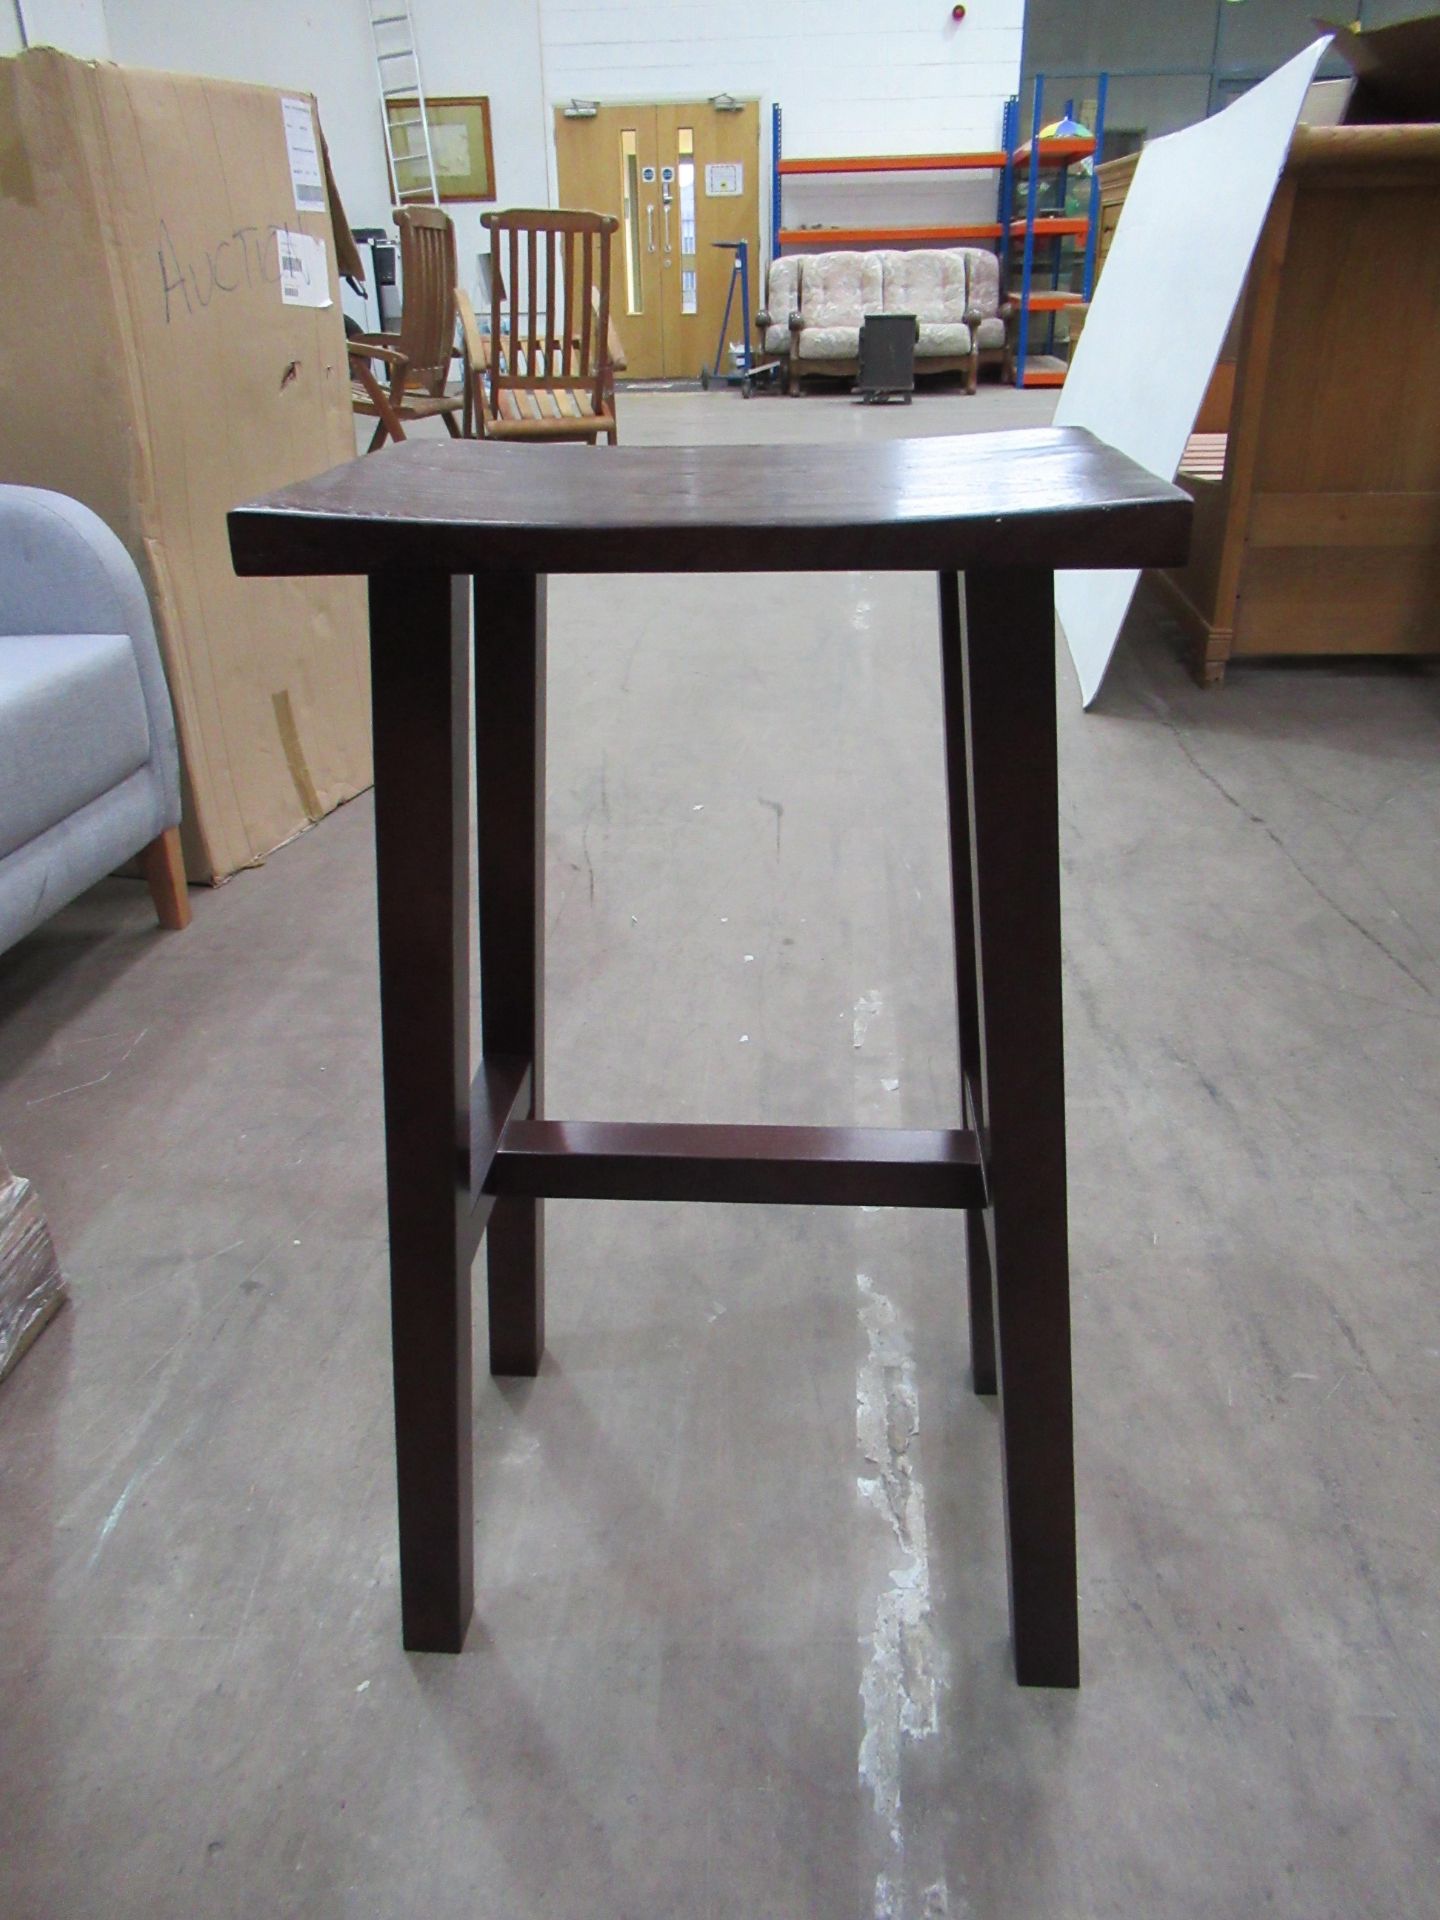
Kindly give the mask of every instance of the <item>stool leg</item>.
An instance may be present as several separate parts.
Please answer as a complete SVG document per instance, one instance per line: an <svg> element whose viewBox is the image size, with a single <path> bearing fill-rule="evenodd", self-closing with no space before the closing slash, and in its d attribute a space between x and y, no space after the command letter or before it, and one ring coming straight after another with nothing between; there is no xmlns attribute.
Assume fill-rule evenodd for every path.
<svg viewBox="0 0 1440 1920"><path fill-rule="evenodd" d="M966 575L963 656L969 742L971 855L976 904L983 1119L988 1136L989 1195L1014 1657L1021 1684L1078 1685L1078 1634L1065 1156L1053 582L1049 572L985 570Z"/></svg>
<svg viewBox="0 0 1440 1920"><path fill-rule="evenodd" d="M958 1012L959 1055L964 1125L979 1126L980 1074L979 1007L970 826L970 795L959 576L943 572L938 578L950 852ZM965 1216L973 1389L980 1395L996 1393L993 1293L985 1220L978 1210L968 1210Z"/></svg>
<svg viewBox="0 0 1440 1920"><path fill-rule="evenodd" d="M429 573L373 576L370 585L378 914L403 1639L407 1650L459 1652L473 1606L473 1518L471 1422L471 1316L469 1262L461 1237L461 1151L469 1137L468 852L468 583Z"/></svg>
<svg viewBox="0 0 1440 1920"><path fill-rule="evenodd" d="M486 1054L514 1055L532 1061L530 1118L543 1114L543 1009L546 585L544 577L508 572L477 576L475 583L476 682L475 703L482 1046ZM544 1344L543 1201L507 1196L496 1200L486 1231L491 1373L533 1377L539 1370Z"/></svg>

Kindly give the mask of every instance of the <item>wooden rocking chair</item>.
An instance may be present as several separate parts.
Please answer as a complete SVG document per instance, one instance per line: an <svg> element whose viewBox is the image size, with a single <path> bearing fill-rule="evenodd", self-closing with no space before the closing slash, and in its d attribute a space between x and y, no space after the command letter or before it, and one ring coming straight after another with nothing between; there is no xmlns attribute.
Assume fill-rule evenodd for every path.
<svg viewBox="0 0 1440 1920"><path fill-rule="evenodd" d="M547 441L617 442L610 302L610 242L619 222L612 216L576 211L516 210L482 214L482 224L491 234L492 260L490 333L481 337L469 301L460 296L468 391L472 398L475 432L486 438Z"/></svg>
<svg viewBox="0 0 1440 1920"><path fill-rule="evenodd" d="M456 417L464 405L461 397L447 394L445 388L454 354L456 259L454 228L449 216L434 206L407 206L394 210L400 241L403 305L399 335L351 335L348 342L354 411L379 420L368 451L374 452L388 439L405 440L403 422L440 416L454 438L461 434ZM388 388L375 376L374 363L379 360L390 372Z"/></svg>

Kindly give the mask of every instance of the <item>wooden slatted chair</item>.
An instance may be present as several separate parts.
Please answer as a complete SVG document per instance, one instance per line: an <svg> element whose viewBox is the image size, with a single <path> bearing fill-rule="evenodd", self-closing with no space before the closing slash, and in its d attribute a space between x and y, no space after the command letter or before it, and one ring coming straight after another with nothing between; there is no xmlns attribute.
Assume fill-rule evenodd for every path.
<svg viewBox="0 0 1440 1920"><path fill-rule="evenodd" d="M455 235L451 218L435 206L408 206L395 209L394 217L399 231L403 298L400 334L352 335L348 342L352 382L352 402L357 413L378 419L368 451L373 452L389 438L405 440L403 421L442 417L451 435L459 438L463 398L444 391L454 355L456 267ZM374 362L378 360L390 370L388 391L375 376Z"/></svg>
<svg viewBox="0 0 1440 1920"><path fill-rule="evenodd" d="M482 224L490 234L493 264L489 337L480 336L467 300L458 300L464 329L468 379L473 395L473 426L481 437L519 440L617 442L610 302L612 237L619 225L615 217L580 211L514 210L482 214Z"/></svg>

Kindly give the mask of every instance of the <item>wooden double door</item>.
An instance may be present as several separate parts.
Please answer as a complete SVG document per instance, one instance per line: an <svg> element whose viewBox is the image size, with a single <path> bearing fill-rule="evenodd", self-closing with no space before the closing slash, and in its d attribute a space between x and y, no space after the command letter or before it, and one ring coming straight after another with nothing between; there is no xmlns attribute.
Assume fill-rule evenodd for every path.
<svg viewBox="0 0 1440 1920"><path fill-rule="evenodd" d="M717 106L707 102L599 106L592 114L557 108L555 119L560 204L613 214L621 223L612 257L612 313L625 350L628 378L694 378L714 357L735 256L715 242L749 242L752 305L760 305L758 223L759 121L757 101ZM737 292L727 338L738 343L743 329Z"/></svg>

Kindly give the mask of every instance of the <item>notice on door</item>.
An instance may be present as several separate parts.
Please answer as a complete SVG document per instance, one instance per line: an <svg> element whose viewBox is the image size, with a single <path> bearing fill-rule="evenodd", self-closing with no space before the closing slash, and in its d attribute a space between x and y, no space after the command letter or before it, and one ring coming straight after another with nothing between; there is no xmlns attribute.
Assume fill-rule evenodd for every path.
<svg viewBox="0 0 1440 1920"><path fill-rule="evenodd" d="M705 168L705 190L707 197L734 197L742 195L744 190L744 165L739 162L724 163L708 163Z"/></svg>

